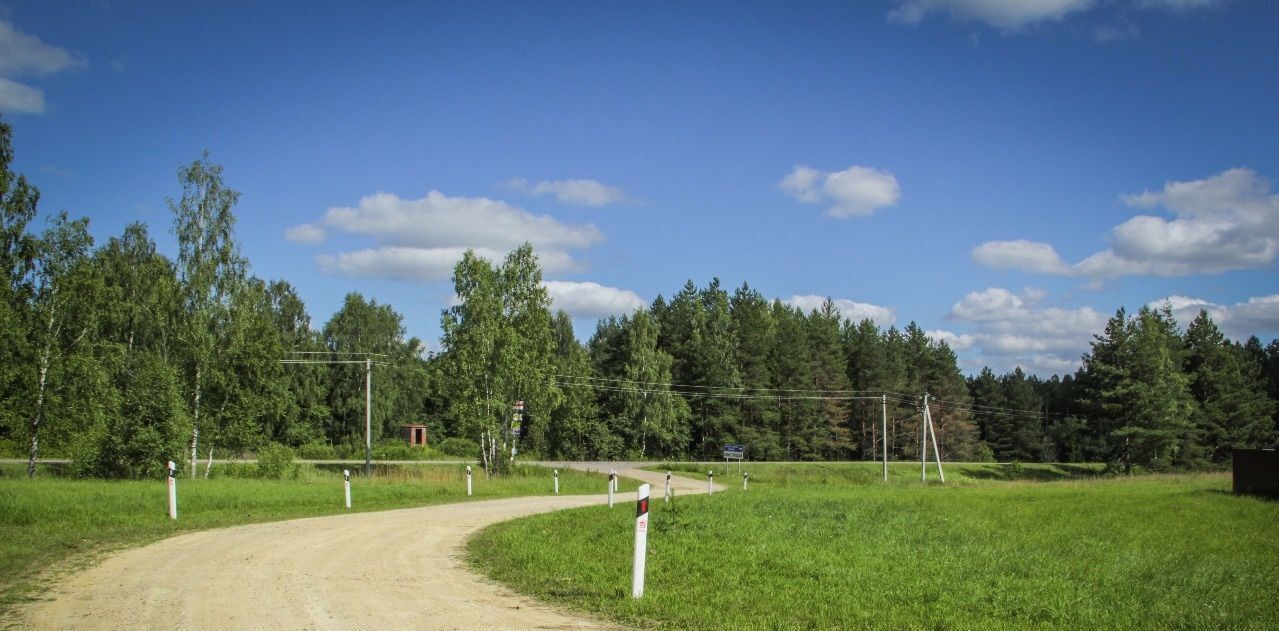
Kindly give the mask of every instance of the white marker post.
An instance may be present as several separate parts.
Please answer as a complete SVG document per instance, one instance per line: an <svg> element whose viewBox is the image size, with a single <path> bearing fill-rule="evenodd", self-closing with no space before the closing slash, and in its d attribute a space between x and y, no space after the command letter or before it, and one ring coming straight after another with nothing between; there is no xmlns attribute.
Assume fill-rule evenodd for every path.
<svg viewBox="0 0 1279 631"><path fill-rule="evenodd" d="M608 485L608 506L611 508L614 504L614 496L615 474L611 470L609 474Z"/></svg>
<svg viewBox="0 0 1279 631"><path fill-rule="evenodd" d="M749 476L748 472L743 472L743 491L746 491L748 487L748 476Z"/></svg>
<svg viewBox="0 0 1279 631"><path fill-rule="evenodd" d="M708 495L713 494L713 470L708 471Z"/></svg>
<svg viewBox="0 0 1279 631"><path fill-rule="evenodd" d="M172 461L168 461L168 507L169 517L173 520L177 520L177 506L176 483L176 464Z"/></svg>
<svg viewBox="0 0 1279 631"><path fill-rule="evenodd" d="M618 478L616 469L611 469L611 484L613 493L618 491Z"/></svg>
<svg viewBox="0 0 1279 631"><path fill-rule="evenodd" d="M672 494L671 482L672 472L668 470L668 472L666 475L665 485L664 500L667 504L670 502Z"/></svg>
<svg viewBox="0 0 1279 631"><path fill-rule="evenodd" d="M632 598L637 599L643 597L644 587L646 556L646 546L647 538L650 488L650 484L642 484L639 488L637 493L634 559L633 565L632 588Z"/></svg>
<svg viewBox="0 0 1279 631"><path fill-rule="evenodd" d="M559 474L557 469L553 471L554 477L554 493L559 495Z"/></svg>
<svg viewBox="0 0 1279 631"><path fill-rule="evenodd" d="M344 481L345 508L351 509L351 495L350 474L349 470L343 469Z"/></svg>
<svg viewBox="0 0 1279 631"><path fill-rule="evenodd" d="M467 465L466 470L466 476L467 496L471 496L473 491L472 482L472 469L470 465Z"/></svg>

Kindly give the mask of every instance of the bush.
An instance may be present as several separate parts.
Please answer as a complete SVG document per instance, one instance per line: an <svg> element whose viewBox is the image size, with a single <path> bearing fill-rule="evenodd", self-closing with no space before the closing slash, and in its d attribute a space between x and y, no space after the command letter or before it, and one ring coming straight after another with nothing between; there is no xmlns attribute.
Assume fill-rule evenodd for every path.
<svg viewBox="0 0 1279 631"><path fill-rule="evenodd" d="M446 455L455 457L466 458L474 458L478 456L480 447L477 442L466 438L453 437L444 439L435 445L436 450Z"/></svg>
<svg viewBox="0 0 1279 631"><path fill-rule="evenodd" d="M395 441L386 442L375 445L373 449L373 459L378 460L425 460L428 454L427 449L422 447L414 447L396 439Z"/></svg>
<svg viewBox="0 0 1279 631"><path fill-rule="evenodd" d="M338 458L336 449L331 445L324 442L314 441L302 445L298 449L298 457L307 460L332 460Z"/></svg>
<svg viewBox="0 0 1279 631"><path fill-rule="evenodd" d="M271 443L258 450L257 469L258 477L272 479L296 478L300 468L294 461L294 451L287 446L277 443Z"/></svg>

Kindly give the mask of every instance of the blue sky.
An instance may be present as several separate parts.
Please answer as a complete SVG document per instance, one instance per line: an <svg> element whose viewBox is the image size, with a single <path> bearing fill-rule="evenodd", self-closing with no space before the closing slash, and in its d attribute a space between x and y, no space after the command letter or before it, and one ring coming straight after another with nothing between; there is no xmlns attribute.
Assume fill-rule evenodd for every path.
<svg viewBox="0 0 1279 631"><path fill-rule="evenodd" d="M729 289L746 281L763 293L807 307L829 295L851 315L902 326L913 320L959 349L964 368L1023 366L1042 375L1071 369L1112 311L1169 299L1184 319L1208 307L1231 335L1273 338L1279 329L1279 154L1279 4L1245 0L905 0L831 4L677 3L141 3L69 1L4 3L0 9L0 111L15 128L16 166L42 189L42 211L88 215L100 241L137 219L148 223L164 251L174 253L165 198L177 194L176 168L209 150L241 197L238 234L257 275L292 281L321 324L353 289L402 311L409 331L437 349L440 311L450 300L449 266L468 247L497 256L527 238L539 249L556 303L574 313L585 336L596 320L717 275Z"/></svg>

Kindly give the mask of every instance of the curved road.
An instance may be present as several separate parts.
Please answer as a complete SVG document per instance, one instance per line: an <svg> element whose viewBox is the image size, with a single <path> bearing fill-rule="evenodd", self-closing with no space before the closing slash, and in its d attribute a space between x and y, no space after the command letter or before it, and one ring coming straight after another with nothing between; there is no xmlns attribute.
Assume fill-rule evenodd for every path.
<svg viewBox="0 0 1279 631"><path fill-rule="evenodd" d="M22 609L22 627L45 629L615 629L616 625L569 613L524 597L472 573L462 560L465 540L489 524L532 514L602 503L606 495L522 497L256 524L185 534L110 556L100 564L65 578L41 601ZM616 467L623 476L652 483L655 495L662 493L664 474L637 469L645 463L558 463L565 467L601 471ZM706 482L674 477L673 485L680 493L705 492Z"/></svg>

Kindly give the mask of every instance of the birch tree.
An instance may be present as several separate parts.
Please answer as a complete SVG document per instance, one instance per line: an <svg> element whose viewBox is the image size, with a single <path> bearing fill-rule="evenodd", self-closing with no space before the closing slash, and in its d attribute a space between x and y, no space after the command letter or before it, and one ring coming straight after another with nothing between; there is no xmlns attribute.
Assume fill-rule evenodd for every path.
<svg viewBox="0 0 1279 631"><path fill-rule="evenodd" d="M245 264L234 237L234 208L241 194L224 185L221 166L211 162L207 150L202 158L178 170L181 194L178 199L168 199L168 205L174 216L173 230L179 245L177 267L186 323L182 328L186 352L192 425L191 436L191 476L195 475L201 427L207 422L201 408L201 397L218 349L218 338L225 321L232 295L244 277Z"/></svg>

